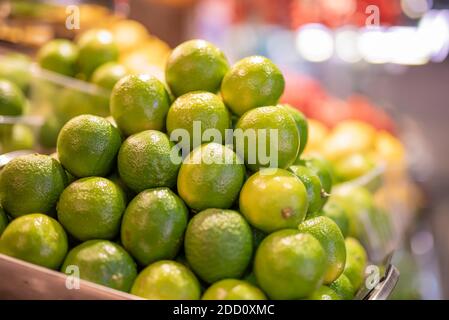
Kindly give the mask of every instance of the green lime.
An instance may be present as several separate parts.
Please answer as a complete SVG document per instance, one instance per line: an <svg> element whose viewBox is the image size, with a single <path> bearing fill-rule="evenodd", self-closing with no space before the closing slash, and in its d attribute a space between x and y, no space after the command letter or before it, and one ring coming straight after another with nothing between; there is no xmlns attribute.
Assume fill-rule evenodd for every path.
<svg viewBox="0 0 449 320"><path fill-rule="evenodd" d="M127 186L136 192L140 192L146 189L157 187L169 187L171 188L175 186L178 173L182 160L177 153L173 143L169 139L167 135L161 132L154 130L147 130L128 137L123 143L118 154L117 163L120 176Z"/></svg>
<svg viewBox="0 0 449 320"><path fill-rule="evenodd" d="M180 197L185 201L188 206L194 210L199 211L209 208L220 208L225 209L230 208L237 199L245 177L245 168L236 154L230 149L220 144L214 143L209 143L198 147L191 152L182 164L179 172L177 186Z"/></svg>
<svg viewBox="0 0 449 320"><path fill-rule="evenodd" d="M104 118L91 115L82 115L72 119L63 126L58 137L57 144L57 150L60 162L70 173L77 177L98 176L105 176L110 172L115 163L116 157L121 144L121 138L119 130Z"/></svg>
<svg viewBox="0 0 449 320"><path fill-rule="evenodd" d="M311 157L305 157L299 161L299 157L295 163L296 165L300 165L305 166L312 170L320 179L322 186L323 190L322 195L322 207L326 203L332 190L333 182L333 173L331 164L324 158L319 156L315 156Z"/></svg>
<svg viewBox="0 0 449 320"><path fill-rule="evenodd" d="M339 181L343 182L355 179L360 177L368 173L375 168L375 164L369 155L365 154L357 153L352 154L337 160L334 164L334 168L335 178Z"/></svg>
<svg viewBox="0 0 449 320"><path fill-rule="evenodd" d="M225 278L240 278L248 266L252 257L253 245L252 232L250 227L243 217L237 211L217 209L207 209L194 216L190 221L187 228L184 243L186 257L194 272L203 280L209 283L212 283Z"/></svg>
<svg viewBox="0 0 449 320"><path fill-rule="evenodd" d="M119 56L119 49L113 38L112 33L104 29L91 29L81 35L77 42L79 49L79 53L77 63L80 71L85 79L90 79L92 73L102 64L112 61L117 61Z"/></svg>
<svg viewBox="0 0 449 320"><path fill-rule="evenodd" d="M128 73L126 67L118 63L114 62L109 62L104 64L103 64L96 69L91 78L91 82L99 86L109 90L112 90L115 84Z"/></svg>
<svg viewBox="0 0 449 320"><path fill-rule="evenodd" d="M305 218L308 206L307 193L303 183L293 174L283 169L277 169L273 171L270 169L264 169L252 175L245 183L240 193L239 203L241 212L250 223L253 226L267 233L286 228L296 228Z"/></svg>
<svg viewBox="0 0 449 320"><path fill-rule="evenodd" d="M8 81L9 80L0 79L0 115L5 116L17 116L23 113L25 107L26 101L25 97L21 90L17 85L12 82Z"/></svg>
<svg viewBox="0 0 449 320"><path fill-rule="evenodd" d="M10 256L52 269L57 269L63 261L68 249L68 244L67 237L63 228L55 219L43 214L36 213L26 215L13 220L6 228L0 238L0 253Z"/></svg>
<svg viewBox="0 0 449 320"><path fill-rule="evenodd" d="M363 282L364 278L364 274L367 262L367 255L365 250L361 244L355 239L350 237L345 239L346 251L346 263L343 274L349 279L355 290L358 290L361 286Z"/></svg>
<svg viewBox="0 0 449 320"><path fill-rule="evenodd" d="M65 88L56 93L56 99L53 104L54 108L54 113L57 119L63 124L76 116L88 114L100 116L109 116L109 106L105 106L101 104L97 104L100 98L89 93L72 88Z"/></svg>
<svg viewBox="0 0 449 320"><path fill-rule="evenodd" d="M272 233L263 240L257 251L255 256L254 269L258 284L267 295L272 299L299 299L307 297L321 285L324 275L326 267L326 254L319 241L310 234L305 234L293 229L286 229Z"/></svg>
<svg viewBox="0 0 449 320"><path fill-rule="evenodd" d="M191 40L183 43L176 47L169 56L167 63L165 76L168 84L172 92L176 97L192 91L202 90L214 93L219 90L223 78L229 67L228 62L223 52L212 44L204 40Z"/></svg>
<svg viewBox="0 0 449 320"><path fill-rule="evenodd" d="M347 213L349 220L348 235L356 238L360 240L368 240L368 237L372 236L374 230L372 230L377 213L373 196L365 187L355 186L357 187L347 187L339 188L332 196L338 204L342 206Z"/></svg>
<svg viewBox="0 0 449 320"><path fill-rule="evenodd" d="M175 137L175 139L183 149L189 151L197 147L201 144L208 142L225 143L226 129L231 129L231 120L229 112L219 97L213 93L202 91L197 91L185 94L176 99L168 111L166 125L168 134ZM214 130L214 135L205 136L212 130ZM183 133L178 136L177 132ZM219 134L218 138L215 134Z"/></svg>
<svg viewBox="0 0 449 320"><path fill-rule="evenodd" d="M183 265L174 261L163 260L154 263L145 268L137 277L131 290L132 294L151 300L196 300L200 299L201 293L200 285L194 274L187 268Z"/></svg>
<svg viewBox="0 0 449 320"><path fill-rule="evenodd" d="M304 221L298 228L301 233L308 233L315 237L319 241L325 252L327 260L323 283L326 284L330 284L341 275L345 267L346 255L345 241L341 232L337 225L329 218L321 216Z"/></svg>
<svg viewBox="0 0 449 320"><path fill-rule="evenodd" d="M2 54L2 59L0 59L0 78L9 80L17 85L22 91L26 91L28 89L30 81L32 78L30 73L31 67L32 62L29 56L15 52L10 53Z"/></svg>
<svg viewBox="0 0 449 320"><path fill-rule="evenodd" d="M67 177L61 164L56 160L47 155L31 154L18 157L10 161L3 169L0 174L0 193L1 205L11 216L16 217L32 213L39 212L49 214L53 213L58 199L64 188L67 182Z"/></svg>
<svg viewBox="0 0 449 320"><path fill-rule="evenodd" d="M89 240L71 249L67 255L61 268L61 272L71 274L74 267L78 268L80 278L86 280L118 290L129 292L137 275L137 271L136 264L128 253L120 246L112 242L105 240Z"/></svg>
<svg viewBox="0 0 449 320"><path fill-rule="evenodd" d="M5 153L14 151L19 150L32 150L34 146L35 142L34 135L32 128L24 124L15 124L8 128L7 126L2 126L1 129L6 129L6 132L2 132L0 135L0 152Z"/></svg>
<svg viewBox="0 0 449 320"><path fill-rule="evenodd" d="M114 183L104 178L96 177L90 177L77 180L68 186L61 195L57 207L58 219L67 231L78 240L84 241L92 239L112 239L118 235L123 212L126 206L126 200L123 191Z"/></svg>
<svg viewBox="0 0 449 320"><path fill-rule="evenodd" d="M175 258L182 243L185 230L187 226L188 215L188 211L181 199L168 188L157 188L146 190L138 194L130 203L126 209L122 220L121 231L121 240L123 245L136 259L142 265L147 265L159 260Z"/></svg>
<svg viewBox="0 0 449 320"><path fill-rule="evenodd" d="M249 110L257 107L275 105L278 101L284 90L285 82L282 73L272 61L262 56L251 56L243 59L234 64L228 72L224 76L221 87L221 94L226 105L230 108L232 112L238 115L242 115Z"/></svg>
<svg viewBox="0 0 449 320"><path fill-rule="evenodd" d="M0 237L1 235L7 226L9 222L8 218L2 207L0 205Z"/></svg>
<svg viewBox="0 0 449 320"><path fill-rule="evenodd" d="M252 285L245 281L234 279L224 279L213 284L205 291L202 297L202 300L266 300L265 294L258 288Z"/></svg>
<svg viewBox="0 0 449 320"><path fill-rule="evenodd" d="M335 291L335 292L341 299L346 300L352 300L354 297L355 291L353 285L352 285L350 280L343 273L342 275L329 285L329 287Z"/></svg>
<svg viewBox="0 0 449 320"><path fill-rule="evenodd" d="M76 76L76 65L78 57L78 50L77 46L70 41L65 39L56 39L47 43L42 47L39 50L37 54L37 61L41 68L67 76L72 77Z"/></svg>
<svg viewBox="0 0 449 320"><path fill-rule="evenodd" d="M128 75L119 80L114 87L111 94L110 111L119 128L126 136L150 129L163 131L165 127L166 117L170 106L170 102L168 94L163 83L153 76L147 75Z"/></svg>
<svg viewBox="0 0 449 320"><path fill-rule="evenodd" d="M321 286L314 292L309 296L305 299L308 300L341 300L341 297L331 288L327 286Z"/></svg>
<svg viewBox="0 0 449 320"><path fill-rule="evenodd" d="M44 123L40 129L39 134L39 141L41 145L45 148L55 148L57 143L57 138L60 131L63 125L56 117L51 116L46 118Z"/></svg>
<svg viewBox="0 0 449 320"><path fill-rule="evenodd" d="M252 171L256 171L264 167L275 167L285 169L292 165L297 157L299 149L299 133L294 120L284 108L269 106L251 110L241 116L234 131L234 139L237 153L243 156L247 167Z"/></svg>
<svg viewBox="0 0 449 320"><path fill-rule="evenodd" d="M339 204L339 202L334 200L334 197L330 197L329 201L325 205L322 210L322 215L327 217L333 220L337 224L341 231L344 238L348 235L349 227L349 218L347 213L343 206Z"/></svg>
<svg viewBox="0 0 449 320"><path fill-rule="evenodd" d="M67 181L66 186L70 184L77 179L75 177L69 172L65 170L64 170L66 174L67 178ZM53 152L55 153L50 154L50 157L56 160L57 160L60 164L59 159L57 152Z"/></svg>
<svg viewBox="0 0 449 320"><path fill-rule="evenodd" d="M111 174L106 177L109 180L113 182L119 186L123 191L125 194L127 202L128 204L136 195L136 193L128 187L120 177L118 173L114 171Z"/></svg>
<svg viewBox="0 0 449 320"><path fill-rule="evenodd" d="M300 146L298 156L298 159L304 150L307 144L308 138L308 124L307 119L303 113L296 108L295 108L288 104L282 104L278 106L284 107L287 111L288 110L290 114L294 119L298 129L300 136Z"/></svg>
<svg viewBox="0 0 449 320"><path fill-rule="evenodd" d="M322 197L321 193L322 187L321 181L314 171L304 166L300 166L294 165L288 169L297 176L301 181L304 185L307 191L308 202L308 206L307 215L310 216L314 214L320 210L323 205Z"/></svg>

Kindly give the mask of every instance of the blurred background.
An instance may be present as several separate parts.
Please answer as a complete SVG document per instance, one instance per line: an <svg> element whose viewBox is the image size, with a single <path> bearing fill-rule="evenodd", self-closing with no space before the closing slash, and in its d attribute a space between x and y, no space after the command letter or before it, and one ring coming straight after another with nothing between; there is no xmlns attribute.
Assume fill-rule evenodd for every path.
<svg viewBox="0 0 449 320"><path fill-rule="evenodd" d="M56 38L74 39L81 33L93 28L107 28L113 33L120 50L120 62L133 72L153 74L163 79L165 62L171 49L184 40L195 38L206 39L220 47L232 63L247 55L260 54L272 59L282 70L286 79L286 89L281 100L301 110L311 119L311 140L308 147L312 149L330 134L335 126L350 119L367 123L380 132L384 132L400 141L400 146L385 142L388 155L404 152L403 167L395 171L407 171L398 182L383 191L395 200L392 215L397 215L395 220L397 237L393 262L400 269L401 278L392 298L403 299L449 299L449 276L443 272L449 268L449 199L444 193L449 187L449 146L447 139L449 61L449 1L441 0L170 0L62 1L0 1L0 59L0 75L5 76L18 65L18 58L9 61L11 51L23 53L32 59L37 50L50 40ZM27 78L26 74L16 82Z"/></svg>

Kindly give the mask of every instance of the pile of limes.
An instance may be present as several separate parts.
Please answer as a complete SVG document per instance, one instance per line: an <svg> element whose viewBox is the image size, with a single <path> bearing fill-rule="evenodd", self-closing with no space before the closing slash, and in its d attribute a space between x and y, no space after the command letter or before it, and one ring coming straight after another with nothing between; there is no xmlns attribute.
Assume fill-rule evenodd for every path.
<svg viewBox="0 0 449 320"><path fill-rule="evenodd" d="M284 88L284 79L279 69L269 59L259 56L248 57L230 66L222 51L204 40L193 40L184 43L173 50L166 67L166 84L149 75L126 75L113 86L110 104L112 119L86 114L71 119L62 127L57 140L57 153L51 156L36 154L19 157L8 163L0 173L0 199L4 212L0 212L0 252L15 257L67 273L78 267L81 278L150 299L351 299L363 282L367 257L364 249L354 237L357 224L353 220L344 195L328 201L332 186L332 172L325 158L300 157L307 141L307 120L293 107L277 104ZM232 128L247 137L256 132L255 140L225 138ZM94 62L87 59L81 65L86 72L92 72ZM276 161L267 163L263 148ZM62 64L57 66L69 74L73 69ZM359 208L365 200L360 197Z"/></svg>

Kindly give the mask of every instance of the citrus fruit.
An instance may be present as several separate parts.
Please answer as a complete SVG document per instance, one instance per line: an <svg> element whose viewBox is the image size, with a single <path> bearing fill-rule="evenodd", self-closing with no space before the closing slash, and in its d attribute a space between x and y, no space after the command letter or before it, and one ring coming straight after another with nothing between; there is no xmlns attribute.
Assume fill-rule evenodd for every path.
<svg viewBox="0 0 449 320"><path fill-rule="evenodd" d="M198 91L185 94L176 99L168 111L166 125L168 134L174 136L174 140L179 142L180 146L189 151L197 147L203 143L209 142L224 143L226 135L225 130L231 128L231 119L228 110L218 96L212 93L203 91ZM205 133L212 130L219 135L218 139L213 136L206 137ZM176 133L177 129L184 130L183 134L178 136ZM217 140L211 141L212 138Z"/></svg>
<svg viewBox="0 0 449 320"><path fill-rule="evenodd" d="M239 203L241 212L250 223L253 226L267 233L286 228L296 228L304 219L308 208L307 193L306 189L301 181L294 174L282 169L276 169L276 171L268 173L262 170L252 175L245 183L240 193Z"/></svg>
<svg viewBox="0 0 449 320"><path fill-rule="evenodd" d="M139 192L149 188L160 187L174 187L176 183L179 168L182 160L174 148L174 144L169 139L167 135L159 131L153 130L148 130L132 135L125 140L120 148L117 159L118 169L121 178L134 192Z"/></svg>
<svg viewBox="0 0 449 320"><path fill-rule="evenodd" d="M272 61L262 56L251 56L243 59L234 64L224 76L221 87L221 95L226 105L230 108L232 112L238 115L242 115L249 110L257 107L275 105L284 91L285 83L282 73Z"/></svg>
<svg viewBox="0 0 449 320"><path fill-rule="evenodd" d="M20 89L24 91L28 89L31 77L30 73L31 67L32 62L29 56L20 53L14 52L10 52L2 55L2 59L0 61L0 78L8 80L16 84Z"/></svg>
<svg viewBox="0 0 449 320"><path fill-rule="evenodd" d="M111 124L104 118L91 115L82 115L72 119L63 126L58 137L57 144L57 150L60 162L70 173L77 177L98 176L103 176L108 174L115 163L115 159L121 144L121 137L118 129Z"/></svg>
<svg viewBox="0 0 449 320"><path fill-rule="evenodd" d="M1 235L8 224L9 222L8 218L2 207L0 205L0 237Z"/></svg>
<svg viewBox="0 0 449 320"><path fill-rule="evenodd" d="M200 211L209 208L220 208L225 209L230 208L237 198L244 181L245 175L245 168L236 154L230 149L220 144L214 143L211 143L200 146L193 150L183 162L179 171L177 186L179 195L192 210Z"/></svg>
<svg viewBox="0 0 449 320"><path fill-rule="evenodd" d="M284 108L288 111L295 121L296 124L300 135L300 146L298 154L299 158L306 146L308 141L308 124L307 120L305 116L302 112L288 104L282 104L278 106L280 106Z"/></svg>
<svg viewBox="0 0 449 320"><path fill-rule="evenodd" d="M118 185L118 186L125 194L126 199L127 201L127 205L136 195L136 193L127 186L116 171L113 171L111 174L106 177L109 180L113 182Z"/></svg>
<svg viewBox="0 0 449 320"><path fill-rule="evenodd" d="M321 181L317 175L310 169L304 166L298 166L294 165L294 166L289 167L289 171L295 174L301 181L304 185L307 191L308 203L307 216L312 215L320 210L323 204L321 192L322 188Z"/></svg>
<svg viewBox="0 0 449 320"><path fill-rule="evenodd" d="M194 274L187 268L183 265L174 261L163 260L154 263L145 268L137 277L132 287L131 292L133 294L147 299L156 300L198 300L201 294L200 285Z"/></svg>
<svg viewBox="0 0 449 320"><path fill-rule="evenodd" d="M323 282L325 284L330 284L340 276L344 270L346 258L346 254L345 241L338 226L329 218L321 216L319 217L309 219L300 224L298 228L301 233L308 233L315 237L319 241L325 252L327 261Z"/></svg>
<svg viewBox="0 0 449 320"><path fill-rule="evenodd" d="M350 186L350 187L339 188L333 195L334 200L341 206L343 207L346 212L349 219L348 230L348 235L354 238L368 240L365 238L369 237L372 232L372 227L376 214L376 210L373 196L366 188L358 186L354 187Z"/></svg>
<svg viewBox="0 0 449 320"><path fill-rule="evenodd" d="M250 227L243 217L237 211L217 209L207 209L194 216L190 221L187 228L185 236L184 245L186 257L193 271L203 280L209 283L212 283L225 278L240 278L246 269L252 257L253 245L252 232Z"/></svg>
<svg viewBox="0 0 449 320"><path fill-rule="evenodd" d="M175 96L179 96L191 91L202 90L216 93L219 89L223 78L229 67L227 60L222 51L209 42L202 40L191 40L183 43L176 47L170 55L167 62L165 75L167 83Z"/></svg>
<svg viewBox="0 0 449 320"><path fill-rule="evenodd" d="M326 267L326 254L319 241L309 234L305 234L293 229L286 229L272 233L263 240L257 251L255 256L254 269L257 281L263 291L272 299L299 299L307 297L321 285Z"/></svg>
<svg viewBox="0 0 449 320"><path fill-rule="evenodd" d="M188 211L181 199L168 188L156 188L146 190L138 194L130 203L126 209L122 220L121 231L121 240L123 245L141 265L147 265L158 260L169 259L174 259L181 245L188 220Z"/></svg>
<svg viewBox="0 0 449 320"><path fill-rule="evenodd" d="M323 144L326 138L329 133L329 130L325 124L314 119L307 119L308 129L308 138L306 147L304 151L305 154L312 154L320 151Z"/></svg>
<svg viewBox="0 0 449 320"><path fill-rule="evenodd" d="M344 238L348 235L349 227L349 218L347 213L345 209L336 201L331 197L322 210L322 215L327 217L333 220L337 224L341 231Z"/></svg>
<svg viewBox="0 0 449 320"><path fill-rule="evenodd" d="M122 78L127 75L127 71L124 66L116 62L109 62L100 66L96 69L92 75L91 82L99 86L109 90L112 90L115 84Z"/></svg>
<svg viewBox="0 0 449 320"><path fill-rule="evenodd" d="M137 47L141 46L142 42L148 40L149 35L145 26L139 22L134 20L128 19L120 19L114 22L110 29L113 34L119 48L121 52L131 51Z"/></svg>
<svg viewBox="0 0 449 320"><path fill-rule="evenodd" d="M213 284L205 291L202 297L202 300L266 300L265 294L258 288L252 285L245 281L234 279L224 279Z"/></svg>
<svg viewBox="0 0 449 320"><path fill-rule="evenodd" d="M166 117L170 104L169 97L164 84L154 77L149 75L127 75L117 82L112 91L110 105L110 111L119 128L125 135L129 135L150 129L157 130L163 130L165 127Z"/></svg>
<svg viewBox="0 0 449 320"><path fill-rule="evenodd" d="M70 41L65 39L56 39L47 43L42 47L39 50L37 54L37 59L38 63L41 68L67 76L74 77L76 74L76 64L78 57L78 50L77 46Z"/></svg>
<svg viewBox="0 0 449 320"><path fill-rule="evenodd" d="M53 213L57 201L67 182L67 177L63 168L58 161L46 155L32 154L18 157L10 161L3 169L0 174L0 197L2 207L13 217L17 217L28 214L38 212L49 214Z"/></svg>
<svg viewBox="0 0 449 320"><path fill-rule="evenodd" d="M0 238L0 253L10 256L52 269L57 269L63 261L68 249L67 237L63 228L55 219L43 214L35 213L20 217L12 221L6 228Z"/></svg>
<svg viewBox="0 0 449 320"><path fill-rule="evenodd" d="M6 126L0 129L6 129L7 132L2 132L0 135L0 152L5 153L14 151L19 150L29 150L33 148L35 142L34 135L32 128L24 124L16 124L9 128Z"/></svg>
<svg viewBox="0 0 449 320"><path fill-rule="evenodd" d="M39 134L39 143L45 148L52 148L56 147L57 139L59 133L63 125L56 117L50 116L46 118L44 123L40 129Z"/></svg>
<svg viewBox="0 0 449 320"><path fill-rule="evenodd" d="M325 157L331 161L335 161L341 158L349 155L353 153L364 153L369 151L375 146L376 131L373 127L366 123L355 120L348 120L340 123L335 127L329 136L325 139L322 147L322 151Z"/></svg>
<svg viewBox="0 0 449 320"><path fill-rule="evenodd" d="M0 115L7 116L17 116L22 114L24 110L26 101L25 97L22 92L20 88L14 83L4 79L0 79Z"/></svg>
<svg viewBox="0 0 449 320"><path fill-rule="evenodd" d="M247 167L252 171L256 171L263 167L276 167L284 169L293 164L298 155L300 140L299 133L294 120L284 108L273 106L268 106L251 110L241 116L236 126L234 133L235 144L237 153L243 156Z"/></svg>
<svg viewBox="0 0 449 320"><path fill-rule="evenodd" d="M342 299L345 300L352 300L354 296L355 292L354 288L349 279L343 274L328 286L334 290L337 295Z"/></svg>
<svg viewBox="0 0 449 320"><path fill-rule="evenodd" d="M333 173L331 164L324 158L319 156L308 156L301 159L302 160L297 160L294 164L305 166L313 171L320 179L323 190L322 191L322 205L324 205L327 201L331 192L333 183Z"/></svg>
<svg viewBox="0 0 449 320"><path fill-rule="evenodd" d="M58 219L67 231L78 240L84 241L92 239L113 239L119 232L122 215L126 206L126 200L123 191L114 183L104 178L98 177L90 177L77 180L68 186L61 195L57 207Z"/></svg>
<svg viewBox="0 0 449 320"><path fill-rule="evenodd" d="M361 177L369 172L375 168L375 164L372 158L367 154L355 153L344 157L334 162L334 170L335 178L339 181L343 182L355 179Z"/></svg>
<svg viewBox="0 0 449 320"><path fill-rule="evenodd" d="M308 295L307 300L342 300L340 296L331 288L327 286L321 286L314 292L309 296Z"/></svg>
<svg viewBox="0 0 449 320"><path fill-rule="evenodd" d="M79 272L80 278L86 280L118 290L129 292L132 286L133 282L137 275L137 270L136 265L132 258L122 247L112 242L105 240L89 240L71 249L67 255L61 268L61 272L70 274L72 267L77 267Z"/></svg>
<svg viewBox="0 0 449 320"><path fill-rule="evenodd" d="M91 29L80 36L77 40L77 44L79 48L79 53L77 63L80 71L85 79L89 79L96 68L105 63L112 61L117 61L119 56L119 51L111 33L107 30L101 29Z"/></svg>
<svg viewBox="0 0 449 320"><path fill-rule="evenodd" d="M88 114L100 116L109 116L109 107L97 103L100 98L89 93L81 91L77 89L67 87L56 93L56 98L53 104L55 117L63 124L75 117L81 115Z"/></svg>
<svg viewBox="0 0 449 320"><path fill-rule="evenodd" d="M355 290L358 290L361 286L363 282L364 278L364 273L367 262L367 255L365 250L361 244L354 238L349 237L345 239L346 251L346 262L343 274L349 279Z"/></svg>

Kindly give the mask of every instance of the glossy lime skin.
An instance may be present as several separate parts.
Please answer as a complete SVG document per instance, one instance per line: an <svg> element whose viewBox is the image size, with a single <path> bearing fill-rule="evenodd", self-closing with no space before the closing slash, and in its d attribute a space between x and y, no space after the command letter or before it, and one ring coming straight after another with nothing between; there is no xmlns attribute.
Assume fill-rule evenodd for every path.
<svg viewBox="0 0 449 320"><path fill-rule="evenodd" d="M321 286L314 292L308 297L307 296L306 300L342 300L340 296L331 288L327 286Z"/></svg>
<svg viewBox="0 0 449 320"><path fill-rule="evenodd" d="M91 115L82 115L72 119L63 126L58 137L57 144L57 150L60 162L71 174L77 177L102 176L106 176L114 166L121 143L120 131L104 118Z"/></svg>
<svg viewBox="0 0 449 320"><path fill-rule="evenodd" d="M321 216L319 217L308 219L298 226L299 232L308 233L315 237L320 243L326 253L327 263L323 284L330 284L340 276L344 270L346 259L346 254L345 241L341 232L337 225L329 218Z"/></svg>
<svg viewBox="0 0 449 320"><path fill-rule="evenodd" d="M195 273L203 280L209 283L228 278L240 278L248 266L252 257L253 247L252 231L250 227L243 217L237 211L217 209L207 209L194 216L190 221L187 228L184 244L185 253L189 264Z"/></svg>
<svg viewBox="0 0 449 320"><path fill-rule="evenodd" d="M300 157L305 148L307 144L308 138L308 124L307 119L303 113L296 108L295 108L288 104L280 104L282 105L277 105L283 107L287 110L288 110L290 114L294 119L298 129L300 136L300 148L298 153L298 157Z"/></svg>
<svg viewBox="0 0 449 320"><path fill-rule="evenodd" d="M166 69L166 80L172 92L175 96L179 96L188 92L199 90L209 91L215 93L219 90L222 80L229 67L227 60L222 51L209 42L202 40L192 40L182 43L173 50L168 59Z"/></svg>
<svg viewBox="0 0 449 320"><path fill-rule="evenodd" d="M61 272L71 274L73 266L78 268L79 272L80 278L86 280L118 290L129 292L137 275L137 268L135 263L129 254L120 246L110 241L104 240L90 240L81 244L70 250L61 268Z"/></svg>
<svg viewBox="0 0 449 320"><path fill-rule="evenodd" d="M258 249L255 256L254 267L257 282L265 293L272 299L286 299L291 300L305 298L314 292L321 284L323 279L326 266L326 255L319 241L310 234L305 234L293 229L284 229L271 234L264 239Z"/></svg>
<svg viewBox="0 0 449 320"><path fill-rule="evenodd" d="M296 228L305 218L308 206L307 193L303 183L293 173L279 168L272 172L265 168L271 172L262 170L252 175L245 183L240 193L239 204L241 212L249 222L253 226L267 233L286 228Z"/></svg>
<svg viewBox="0 0 449 320"><path fill-rule="evenodd" d="M173 136L173 141L178 141L179 145L189 151L197 147L201 144L208 142L225 143L226 129L231 128L231 117L226 107L218 96L212 93L204 91L195 91L183 95L176 99L170 108L168 112L166 125L168 134ZM211 141L211 137L207 137L204 133L213 130L220 134L216 141ZM182 129L190 136L179 139L176 133ZM199 129L194 129L196 124ZM200 135L197 137L194 135Z"/></svg>
<svg viewBox="0 0 449 320"><path fill-rule="evenodd" d="M174 143L170 141L168 136L160 131L152 130L147 130L128 137L121 146L118 154L117 165L120 176L127 186L136 192L140 192L146 189L158 187L166 187L173 188L176 184L178 173L182 160L174 148Z"/></svg>
<svg viewBox="0 0 449 320"><path fill-rule="evenodd" d="M243 59L234 64L224 77L221 86L221 94L225 103L231 110L235 114L242 115L249 110L257 107L275 105L278 101L284 90L285 82L282 74L275 64L266 58L261 56L251 56Z"/></svg>
<svg viewBox="0 0 449 320"><path fill-rule="evenodd" d="M213 284L205 291L202 297L202 300L266 300L265 294L258 288L245 281L234 279L224 279Z"/></svg>
<svg viewBox="0 0 449 320"><path fill-rule="evenodd" d="M128 74L127 69L122 65L118 63L114 62L108 62L98 67L95 71L92 76L91 82L105 89L112 90L115 84L122 78Z"/></svg>
<svg viewBox="0 0 449 320"><path fill-rule="evenodd" d="M245 168L242 162L232 150L220 144L214 143L207 143L193 150L184 161L179 170L177 188L180 196L190 208L196 211L200 211L209 208L220 208L225 209L230 208L237 198L244 181L245 175Z"/></svg>
<svg viewBox="0 0 449 320"><path fill-rule="evenodd" d="M20 217L12 221L6 228L0 238L0 253L7 255L51 269L57 269L63 261L68 249L68 243L66 233L60 224L54 219L46 215L36 213Z"/></svg>
<svg viewBox="0 0 449 320"><path fill-rule="evenodd" d="M343 274L328 286L334 290L341 299L346 300L352 300L354 297L355 293L356 293L352 284L348 277Z"/></svg>
<svg viewBox="0 0 449 320"><path fill-rule="evenodd" d="M59 162L47 155L32 154L18 157L9 162L2 170L0 174L0 197L2 207L13 217L17 217L28 214L38 212L49 214L53 214L57 202L59 197L67 183L67 177L63 168Z"/></svg>
<svg viewBox="0 0 449 320"><path fill-rule="evenodd" d="M349 237L345 239L346 251L347 256L345 268L343 274L349 279L355 290L359 289L363 283L364 278L364 274L367 262L367 255L365 250L358 240Z"/></svg>
<svg viewBox="0 0 449 320"><path fill-rule="evenodd" d="M112 239L118 235L123 213L126 207L126 198L124 193L118 185L105 178L97 177L90 177L77 180L68 186L61 195L57 207L58 219L68 232L77 239L83 241L94 239Z"/></svg>
<svg viewBox="0 0 449 320"><path fill-rule="evenodd" d="M342 233L343 237L347 237L349 230L349 219L348 214L345 209L342 205L340 205L338 201L333 200L333 196L330 199L322 209L321 211L321 215L325 216L333 220L339 227Z"/></svg>
<svg viewBox="0 0 449 320"><path fill-rule="evenodd" d="M157 188L146 190L138 194L129 204L124 214L121 227L121 240L123 245L136 259L142 265L148 265L158 260L171 259L175 258L182 243L185 230L187 226L188 214L188 210L180 198L168 188Z"/></svg>
<svg viewBox="0 0 449 320"><path fill-rule="evenodd" d="M321 193L322 187L321 181L319 177L310 169L304 166L297 166L295 165L288 168L293 173L299 178L306 188L307 192L308 200L308 207L307 214L308 216L312 215L317 212L322 208L323 204Z"/></svg>
<svg viewBox="0 0 449 320"><path fill-rule="evenodd" d="M67 76L72 77L76 76L77 68L76 64L78 57L78 50L77 46L68 40L62 39L56 39L49 42L39 49L37 56L37 61L41 68Z"/></svg>
<svg viewBox="0 0 449 320"><path fill-rule="evenodd" d="M21 115L24 111L26 100L24 95L19 87L14 83L4 79L0 79L0 115L5 116L16 116Z"/></svg>
<svg viewBox="0 0 449 320"><path fill-rule="evenodd" d="M167 113L170 106L170 100L164 84L154 77L149 75L128 75L119 80L113 88L110 100L110 111L112 116L116 122L119 129L127 136L146 130L155 130L164 131Z"/></svg>
<svg viewBox="0 0 449 320"><path fill-rule="evenodd" d="M298 154L300 143L298 130L293 119L285 109L274 106L266 106L257 108L249 111L242 115L237 123L234 133L234 140L236 152L244 158L247 168L254 172L265 167L275 167L285 169L292 165L296 159ZM265 150L262 150L264 145Z"/></svg>
<svg viewBox="0 0 449 320"><path fill-rule="evenodd" d="M146 299L155 300L196 300L200 299L201 292L200 285L196 277L188 268L181 264L174 261L163 260L154 263L145 268L138 276L135 281L131 290L131 293Z"/></svg>

